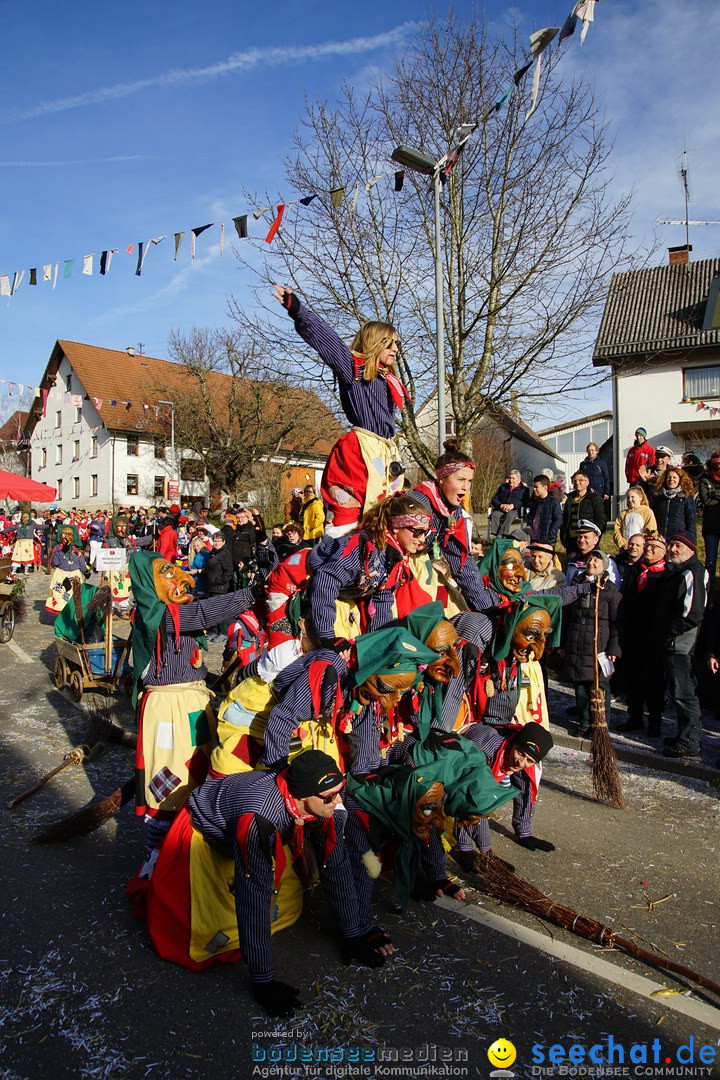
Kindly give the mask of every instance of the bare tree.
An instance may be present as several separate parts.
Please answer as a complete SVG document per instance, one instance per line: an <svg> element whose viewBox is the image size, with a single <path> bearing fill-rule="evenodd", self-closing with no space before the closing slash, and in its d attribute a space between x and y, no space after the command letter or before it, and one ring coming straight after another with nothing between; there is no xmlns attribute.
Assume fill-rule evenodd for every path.
<svg viewBox="0 0 720 1080"><path fill-rule="evenodd" d="M404 142L438 158L446 151L459 124L489 116L473 135L449 176L442 203L447 385L460 441L468 448L480 419L493 403L507 406L513 397L528 411L551 393L576 391L578 371L587 364L590 327L600 311L610 274L625 260L630 198L611 198L609 169L611 146L590 87L564 78L558 51L544 64L540 108L527 120L528 95L517 91L502 111L492 109L523 62L528 45L513 31L498 35L496 27L476 16L467 24L451 13L445 20L429 19L390 73L365 92L346 85L337 104L310 101L287 163L287 180L299 193L318 196L307 208L290 214L274 243L263 278L288 283L348 339L366 319L388 320L398 326L402 343L401 370L417 406L435 387L433 201L427 178L407 172L401 192L394 192L388 159L394 146ZM427 469L435 455L419 436L413 405L404 408L401 431L416 461ZM274 348L298 351L297 339L276 322L265 331ZM327 194L332 188L345 190L338 206ZM583 389L605 377L592 374Z"/></svg>
<svg viewBox="0 0 720 1080"><path fill-rule="evenodd" d="M171 389L164 385L150 388L157 398L172 395L176 446L187 451L202 461L209 480L233 498L253 485L254 469L258 462L271 459L280 464L298 453L326 453L341 430L336 421L314 393L293 387L275 368L271 371L256 340L240 331L213 330L193 328L188 334L172 333L169 340L170 355L179 368ZM148 427L156 423L149 416Z"/></svg>

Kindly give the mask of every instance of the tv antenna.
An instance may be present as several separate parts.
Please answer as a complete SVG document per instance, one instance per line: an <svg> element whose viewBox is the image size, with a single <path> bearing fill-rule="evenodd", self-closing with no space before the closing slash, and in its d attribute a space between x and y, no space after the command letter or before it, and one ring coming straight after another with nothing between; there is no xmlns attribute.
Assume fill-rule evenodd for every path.
<svg viewBox="0 0 720 1080"><path fill-rule="evenodd" d="M704 226L711 225L720 225L720 220L689 219L689 204L690 198L688 177L687 154L686 150L683 152L679 175L683 188L684 193L685 213L684 219L657 219L657 224L664 225L685 225L686 237L686 246L689 250L689 225L700 225Z"/></svg>

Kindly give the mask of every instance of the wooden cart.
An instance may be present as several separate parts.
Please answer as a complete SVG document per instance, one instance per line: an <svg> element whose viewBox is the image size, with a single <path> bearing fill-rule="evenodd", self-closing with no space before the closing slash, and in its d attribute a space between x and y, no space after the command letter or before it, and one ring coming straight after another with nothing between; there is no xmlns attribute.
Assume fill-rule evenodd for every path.
<svg viewBox="0 0 720 1080"><path fill-rule="evenodd" d="M126 640L118 639L113 640L112 630L113 618L111 609L105 621L104 641L89 642L75 642L56 636L57 656L54 666L54 683L59 691L68 686L74 699L79 702L85 690L100 689L114 693L122 683L127 693L132 693L132 683L130 675L123 675L123 669L130 654L132 638L132 627ZM93 672L89 655L91 651L95 653L104 651L104 671L100 673ZM118 654L113 657L114 649Z"/></svg>

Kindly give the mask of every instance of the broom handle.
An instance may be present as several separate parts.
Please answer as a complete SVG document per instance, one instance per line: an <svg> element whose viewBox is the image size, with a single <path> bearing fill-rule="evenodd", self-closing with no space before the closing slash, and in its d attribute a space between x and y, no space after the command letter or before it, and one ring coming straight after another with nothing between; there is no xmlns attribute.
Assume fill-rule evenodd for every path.
<svg viewBox="0 0 720 1080"><path fill-rule="evenodd" d="M595 581L594 606L594 622L593 645L593 661L594 689L597 695L600 689L599 682L599 664L598 655L599 633L599 598L600 592L598 579Z"/></svg>
<svg viewBox="0 0 720 1080"><path fill-rule="evenodd" d="M65 755L61 763L44 776L33 786L12 799L7 804L8 809L12 809L20 803L42 788L51 778L70 765L80 763L90 755L90 748L83 744L69 752Z"/></svg>
<svg viewBox="0 0 720 1080"><path fill-rule="evenodd" d="M630 940L623 937L613 936L613 944L629 954L633 955L654 966L661 967L688 979L720 996L720 985L696 972L692 969L669 960L652 951L645 950Z"/></svg>

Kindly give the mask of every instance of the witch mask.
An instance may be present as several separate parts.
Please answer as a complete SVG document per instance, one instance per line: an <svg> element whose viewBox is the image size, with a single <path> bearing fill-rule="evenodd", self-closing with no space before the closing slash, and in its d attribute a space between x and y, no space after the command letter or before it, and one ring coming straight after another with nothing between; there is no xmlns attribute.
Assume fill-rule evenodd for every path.
<svg viewBox="0 0 720 1080"><path fill-rule="evenodd" d="M423 841L427 841L431 829L434 825L441 835L444 831L446 822L446 815L444 806L445 796L445 788L441 782L435 781L424 795L417 801L413 818L412 831L414 836Z"/></svg>
<svg viewBox="0 0 720 1080"><path fill-rule="evenodd" d="M157 596L166 604L184 604L192 601L192 590L194 586L194 578L179 567L163 559L154 559L152 566L153 578Z"/></svg>
<svg viewBox="0 0 720 1080"><path fill-rule="evenodd" d="M548 640L553 634L552 622L550 614L547 610L535 608L530 610L518 623L513 632L511 646L513 654L520 663L533 659L538 660L542 657Z"/></svg>
<svg viewBox="0 0 720 1080"><path fill-rule="evenodd" d="M460 661L456 649L458 634L452 623L443 619L435 627L425 641L426 647L439 654L439 659L429 664L426 670L426 676L432 678L435 682L445 684L449 682L452 677L458 675L460 671Z"/></svg>

